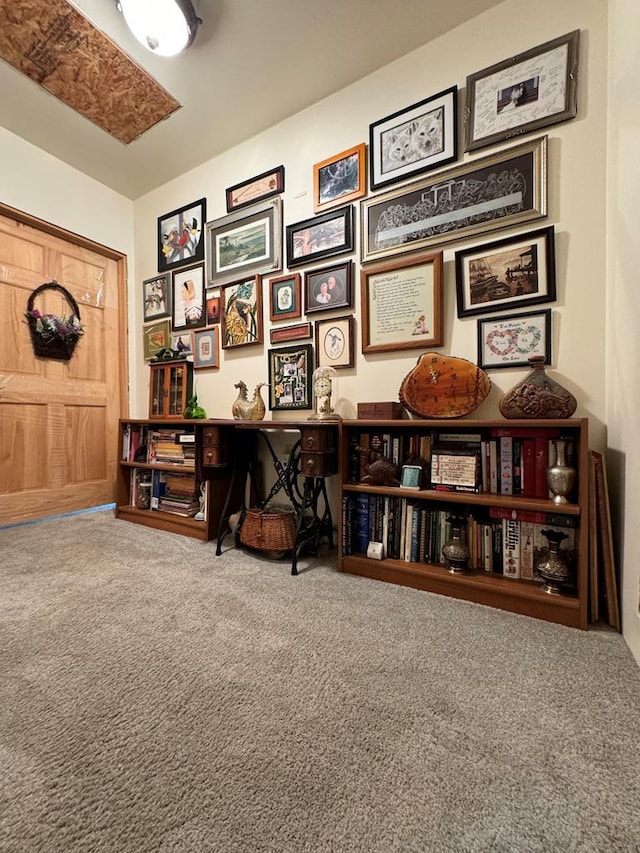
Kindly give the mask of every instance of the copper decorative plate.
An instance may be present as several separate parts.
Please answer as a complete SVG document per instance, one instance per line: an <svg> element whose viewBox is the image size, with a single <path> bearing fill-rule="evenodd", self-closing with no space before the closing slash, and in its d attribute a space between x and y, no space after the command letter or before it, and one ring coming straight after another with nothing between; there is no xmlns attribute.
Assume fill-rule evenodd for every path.
<svg viewBox="0 0 640 853"><path fill-rule="evenodd" d="M399 399L409 411L423 418L453 418L465 415L476 409L487 396L491 387L491 381L485 372L466 359L429 353L424 353L419 358L416 366L407 375L402 382L399 392Z"/></svg>

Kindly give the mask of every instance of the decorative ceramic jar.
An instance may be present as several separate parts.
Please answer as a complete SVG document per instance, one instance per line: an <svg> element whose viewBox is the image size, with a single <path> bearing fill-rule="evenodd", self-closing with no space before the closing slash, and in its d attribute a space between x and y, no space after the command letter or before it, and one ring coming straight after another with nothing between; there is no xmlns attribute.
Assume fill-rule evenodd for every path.
<svg viewBox="0 0 640 853"><path fill-rule="evenodd" d="M567 448L568 442L564 439L552 439L552 445L555 449L555 459L547 470L546 474L548 487L553 494L553 501L557 504L566 504L570 502L568 498L572 490L575 481L576 471L573 467L567 464Z"/></svg>
<svg viewBox="0 0 640 853"><path fill-rule="evenodd" d="M502 397L499 404L500 411L503 416L510 419L523 418L570 418L577 408L577 400L571 393L545 372L545 356L531 356L528 360L531 367L529 374Z"/></svg>
<svg viewBox="0 0 640 853"><path fill-rule="evenodd" d="M450 524L450 535L442 549L442 553L446 560L448 568L451 573L463 573L468 567L470 555L470 549L465 539L463 531L466 526L466 519L464 516L452 515L448 515L447 520Z"/></svg>

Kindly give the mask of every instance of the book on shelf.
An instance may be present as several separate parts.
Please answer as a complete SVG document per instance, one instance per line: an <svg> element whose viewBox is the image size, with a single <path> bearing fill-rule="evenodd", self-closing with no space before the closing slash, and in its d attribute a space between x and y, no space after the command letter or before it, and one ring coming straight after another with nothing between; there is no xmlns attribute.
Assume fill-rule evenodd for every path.
<svg viewBox="0 0 640 853"><path fill-rule="evenodd" d="M480 489L480 451L472 448L462 448L434 446L432 450L430 479L432 489L470 492L477 493Z"/></svg>
<svg viewBox="0 0 640 853"><path fill-rule="evenodd" d="M504 518L502 521L503 545L503 575L507 577L516 578L520 578L520 522L510 518Z"/></svg>

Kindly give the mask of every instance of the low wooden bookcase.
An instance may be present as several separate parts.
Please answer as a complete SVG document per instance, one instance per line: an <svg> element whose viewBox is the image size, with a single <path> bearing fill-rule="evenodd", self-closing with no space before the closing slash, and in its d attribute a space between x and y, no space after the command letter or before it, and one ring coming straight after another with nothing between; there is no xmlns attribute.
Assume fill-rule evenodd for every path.
<svg viewBox="0 0 640 853"><path fill-rule="evenodd" d="M525 615L584 629L588 626L588 420L343 420L340 441L340 518L338 567L342 571L481 603ZM537 537L541 527L565 526L571 542L572 583L562 594L554 595L545 590L544 583L531 577L531 563L528 555L523 573L530 577L519 577L519 570L509 566L510 577L497 564L500 558L499 545L491 557L486 539L489 524L492 538L497 538L503 518L522 522L517 526L522 534L522 524L532 525ZM458 453L471 453L477 441L480 449L477 490L469 487L469 492L441 485L440 489L432 486L429 459L444 435ZM550 436L566 439L571 448L576 477L569 503L554 503L540 480L549 459L538 458L538 472L530 458L535 447L539 456L545 448L549 452ZM437 539L434 527L439 524L440 536L444 538L444 530L439 515L463 515L470 519L468 530L476 537L468 570L453 574L440 559L442 540L435 548L427 546L429 533ZM379 447L385 457L392 457L401 467L403 463L421 463L426 473L421 489L404 489L400 485L375 485L367 481L363 448ZM366 556L368 541L383 541L383 560L372 559ZM501 439L511 437L511 461ZM403 536L402 553L394 536ZM414 524L405 521L410 506ZM531 526L525 526L523 535L531 535ZM498 486L494 479L504 474ZM406 537L413 536L412 548Z"/></svg>

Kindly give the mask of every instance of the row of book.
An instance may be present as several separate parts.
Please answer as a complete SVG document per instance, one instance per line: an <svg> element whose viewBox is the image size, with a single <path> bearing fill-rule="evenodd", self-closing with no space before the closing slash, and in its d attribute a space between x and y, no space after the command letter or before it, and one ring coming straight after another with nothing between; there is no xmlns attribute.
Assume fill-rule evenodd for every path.
<svg viewBox="0 0 640 853"><path fill-rule="evenodd" d="M402 497L357 493L344 494L342 501L342 555L366 554L370 541L382 543L385 557L414 563L445 564L442 548L451 534L451 506L443 507ZM534 567L548 552L548 541L541 531L555 530L564 533L560 551L570 566L575 566L576 518L560 514L492 507L488 508L477 507L472 510L456 509L456 513L465 515L464 535L470 550L469 568L515 578L539 580Z"/></svg>
<svg viewBox="0 0 640 853"><path fill-rule="evenodd" d="M132 462L184 465L195 466L195 431L191 428L157 428L152 425L138 424L127 424L123 431L122 460Z"/></svg>
<svg viewBox="0 0 640 853"><path fill-rule="evenodd" d="M193 517L200 510L200 491L194 474L178 472L174 473L163 470L152 471L148 469L141 469L135 468L130 479L130 505L143 509L167 512L185 517Z"/></svg>
<svg viewBox="0 0 640 853"><path fill-rule="evenodd" d="M384 456L398 466L419 465L422 470L420 488L476 493L480 492L547 499L550 495L547 480L547 469L554 460L554 439L567 438L560 428L546 427L493 427L483 432L402 431L397 433L369 431L351 435L349 479L354 484L365 479L367 462ZM575 448L569 443L571 454Z"/></svg>

